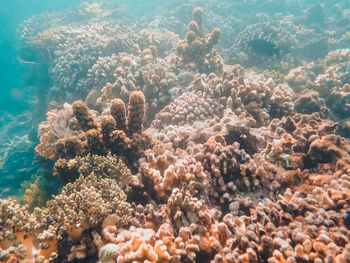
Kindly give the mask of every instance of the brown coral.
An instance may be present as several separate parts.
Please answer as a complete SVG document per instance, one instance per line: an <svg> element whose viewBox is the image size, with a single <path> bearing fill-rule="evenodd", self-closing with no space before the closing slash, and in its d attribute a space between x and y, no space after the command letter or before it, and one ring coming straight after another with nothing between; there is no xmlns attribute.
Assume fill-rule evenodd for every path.
<svg viewBox="0 0 350 263"><path fill-rule="evenodd" d="M222 59L218 52L212 48L219 42L221 34L221 30L217 28L214 29L211 34L206 35L203 31L202 20L202 16L203 10L200 8L194 8L192 15L193 19L188 25L189 30L186 34L186 39L179 42L176 48L178 54L182 59L182 63L185 68L192 68L200 73L207 73L214 72L218 74L223 73L223 66ZM194 67L191 65L194 64Z"/></svg>

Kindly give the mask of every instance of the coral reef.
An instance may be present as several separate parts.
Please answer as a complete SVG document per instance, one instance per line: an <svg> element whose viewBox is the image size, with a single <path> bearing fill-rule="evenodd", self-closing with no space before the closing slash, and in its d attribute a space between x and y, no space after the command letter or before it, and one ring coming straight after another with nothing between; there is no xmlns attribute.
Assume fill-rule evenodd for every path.
<svg viewBox="0 0 350 263"><path fill-rule="evenodd" d="M339 122L338 132L344 136L349 138L349 130L348 115L349 109L348 105L349 97L349 74L348 70L349 62L349 51L344 49L340 49L331 52L322 60L316 65L309 64L297 68L290 71L286 78L290 86L299 93L299 97L295 102L296 105L303 103L302 107L296 106L299 112L311 113L312 112L319 112L324 117L330 116L333 120Z"/></svg>
<svg viewBox="0 0 350 263"><path fill-rule="evenodd" d="M118 186L117 182L113 179L105 178L95 175L93 171L90 175L86 176L81 175L75 182L69 183L63 187L60 195L56 196L51 200L47 204L45 208L36 208L34 212L38 222L37 228L51 229L55 228L58 235L62 235L64 231L68 231L68 235L73 239L79 239L82 231L90 227L93 227L102 222L105 217L109 214L116 213L120 218L121 222L128 223L130 212L130 205L125 202L126 196ZM64 222L63 226L61 222Z"/></svg>
<svg viewBox="0 0 350 263"><path fill-rule="evenodd" d="M16 200L12 199L8 199L4 200L0 200L0 224L1 228L0 233L1 237L0 248L1 248L0 259L2 261L11 262L15 262L19 261L28 262L32 257L33 230L36 225L36 221L34 217L30 213L27 206L21 206Z"/></svg>
<svg viewBox="0 0 350 263"><path fill-rule="evenodd" d="M93 173L97 176L113 179L117 181L119 187L123 189L127 188L131 184L133 180L135 180L132 176L131 172L125 164L122 159L117 157L116 155L111 155L110 152L107 156L103 156L87 154L89 155L82 157L78 156L75 160L75 165L78 169L77 171L80 175L87 176Z"/></svg>
<svg viewBox="0 0 350 263"><path fill-rule="evenodd" d="M253 72L244 72L244 69L239 67L234 69L234 67L225 71L225 72L221 78L212 73L207 76L199 76L194 80L189 88L191 90L204 93L218 98L223 105L232 109L237 115L241 114L245 114L254 118L258 125L266 124L266 122L269 118L280 117L289 113L293 110L293 92L288 86L281 84L276 85L272 78L266 79L263 75L259 75Z"/></svg>
<svg viewBox="0 0 350 263"><path fill-rule="evenodd" d="M0 262L66 263L71 262L125 263L130 262L194 262L215 263L348 262L350 257L350 183L349 102L349 49L332 50L325 58L324 53L347 42L348 16L345 3L339 3L331 9L327 0L324 5L287 1L227 1L201 0L179 3L175 7L165 0L156 8L165 12L150 17L137 16L137 7L130 18L124 16L121 6L105 3L84 3L67 13L38 16L27 21L20 35L20 58L39 76L33 84L38 86L38 107L48 108L47 119L38 126L40 142L35 149L38 163L48 170L32 184L27 183L22 205L13 199L0 199ZM43 188L56 177L61 180L62 188L57 184L54 195L44 204ZM313 49L318 49L313 54L305 55Z"/></svg>

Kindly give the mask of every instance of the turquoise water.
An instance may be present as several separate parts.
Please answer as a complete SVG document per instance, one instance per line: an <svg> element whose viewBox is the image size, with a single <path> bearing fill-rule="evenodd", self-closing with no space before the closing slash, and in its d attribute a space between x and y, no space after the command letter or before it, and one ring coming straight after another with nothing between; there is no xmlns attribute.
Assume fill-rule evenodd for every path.
<svg viewBox="0 0 350 263"><path fill-rule="evenodd" d="M6 111L18 113L19 112L30 107L28 104L27 97L33 95L27 93L22 80L24 71L24 67L18 62L17 45L16 37L18 28L23 21L28 18L35 15L46 12L56 12L74 6L81 1L68 1L66 0L57 2L35 1L4 1L2 0L0 10L0 24L2 25L0 31L0 45L1 67L0 78L2 83L1 90L1 112Z"/></svg>

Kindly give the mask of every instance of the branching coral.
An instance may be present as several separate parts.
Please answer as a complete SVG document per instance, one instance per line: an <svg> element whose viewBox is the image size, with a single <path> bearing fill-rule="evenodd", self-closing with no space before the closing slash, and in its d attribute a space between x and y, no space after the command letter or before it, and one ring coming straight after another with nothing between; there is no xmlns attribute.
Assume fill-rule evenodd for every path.
<svg viewBox="0 0 350 263"><path fill-rule="evenodd" d="M108 105L113 99L117 98L122 99L126 104L131 91L141 90L144 92L146 101L148 115L150 119L156 113L165 105L170 101L172 89L182 89L178 79L178 66L168 60L161 59L157 55L157 50L153 45L148 48L144 49L140 56L133 56L129 54L123 53L111 57L101 58L97 64L89 71L91 82L96 83L94 88L87 97L87 101L89 106L100 111Z"/></svg>
<svg viewBox="0 0 350 263"><path fill-rule="evenodd" d="M125 116L126 109L124 104L115 100L111 105L110 114L99 116L88 108L84 102L80 101L74 102L72 106L67 106L56 114L52 115L51 125L45 126L45 133L43 135L42 143L36 148L39 154L43 153L43 157L49 156L46 153L50 152L49 157L56 161L55 166L55 174L64 181L73 181L77 176L77 169L74 158L77 156L87 156L89 153L94 154L105 155L109 152L126 157L129 164L136 166L135 162L143 155L143 150L150 147L151 141L149 136L143 132L143 125L145 113L145 100L142 92L133 92L130 96L128 111L128 117ZM78 126L73 133L69 129L63 138L58 138L52 135L55 128L55 123L60 123L60 116L70 116L75 115L74 122ZM72 111L72 113L66 114L66 110Z"/></svg>
<svg viewBox="0 0 350 263"><path fill-rule="evenodd" d="M75 164L78 173L84 176L88 176L93 172L97 176L114 179L118 184L119 187L126 191L131 187L129 186L133 184L137 185L138 183L136 178L132 176L131 172L125 164L122 159L117 157L116 155L111 155L110 152L107 156L103 156L87 154L89 155L82 157L78 156L75 160Z"/></svg>
<svg viewBox="0 0 350 263"><path fill-rule="evenodd" d="M69 183L63 187L61 194L48 202L46 207L35 209L34 213L39 223L38 227L46 229L50 227L55 227L57 237L61 237L66 232L74 241L80 238L81 232L90 227L93 227L102 222L108 214L115 213L120 216L121 223L127 223L130 215L130 206L126 201L126 196L118 186L117 182L113 179L99 177L92 173L87 176L81 176L73 183Z"/></svg>
<svg viewBox="0 0 350 263"><path fill-rule="evenodd" d="M219 99L223 105L232 109L237 115L242 114L253 117L259 126L263 124L267 124L270 118L279 117L292 112L294 106L292 101L293 93L290 88L282 84L276 85L272 79L267 79L262 75L258 75L252 72L246 72L243 77L241 72L234 68L224 71L222 77L217 76L213 73L207 76L202 76L198 75L191 84L189 89L198 92L202 92L214 99Z"/></svg>
<svg viewBox="0 0 350 263"><path fill-rule="evenodd" d="M219 75L223 70L223 66L220 55L218 53L213 47L219 43L220 38L221 34L221 30L217 28L214 29L211 34L206 35L203 31L202 15L203 11L201 8L196 8L193 10L192 19L193 19L188 25L189 30L186 34L186 39L180 42L176 47L177 53L182 59L183 66L186 67L192 68L200 73L206 73L215 72Z"/></svg>
<svg viewBox="0 0 350 263"><path fill-rule="evenodd" d="M89 94L85 101L79 100L48 113L48 121L40 126L41 143L36 149L41 156L55 162L54 173L67 185L42 208L36 208L32 214L12 200L1 202L0 230L2 234L0 260L12 261L61 262L203 262L219 263L240 262L345 262L349 256L350 202L350 170L349 141L335 134L338 124L321 118L345 116L349 109L348 51L333 52L319 65L310 64L294 69L285 77L274 71L258 74L239 65L225 65L214 47L220 42L221 30L213 27L216 18L222 24L229 20L215 16L214 10L226 11L225 6L239 6L239 3L216 3L209 1L204 6L211 7L207 24L201 8L195 8L184 40L178 43L175 55L173 47L176 38L168 32L159 33L163 27L155 21L153 29L123 30L123 24L93 20L83 25L61 26L41 31L31 43L39 46L48 44L47 63L55 89L62 97ZM260 66L279 61L294 44L294 30L285 35L284 25L295 28L288 18L279 24L260 23L250 26L239 35L236 47L248 54L248 64ZM81 16L102 15L103 9L100 4L82 5ZM193 6L184 7L183 21L188 20ZM269 15L261 14L249 22L265 21ZM243 28L245 23L231 15L238 28ZM278 65L285 70L291 65L289 61ZM214 30L206 35L204 27ZM225 39L236 39L231 35Z"/></svg>
<svg viewBox="0 0 350 263"><path fill-rule="evenodd" d="M290 71L286 78L291 87L296 91L301 91L299 98L295 102L297 105L296 109L300 112L307 113L320 112L323 117L330 116L335 121L339 122L338 132L348 138L349 128L348 116L349 108L348 106L349 102L349 51L344 49L342 50L336 50L331 52L317 65L310 64L299 67ZM305 105L300 105L302 103Z"/></svg>

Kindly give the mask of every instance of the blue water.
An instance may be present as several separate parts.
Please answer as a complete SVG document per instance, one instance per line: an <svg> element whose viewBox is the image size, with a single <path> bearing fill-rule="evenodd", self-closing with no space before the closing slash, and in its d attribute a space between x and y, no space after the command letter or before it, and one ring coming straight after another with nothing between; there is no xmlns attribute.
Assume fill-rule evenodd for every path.
<svg viewBox="0 0 350 263"><path fill-rule="evenodd" d="M16 0L12 1L0 0L0 55L1 59L0 66L1 94L0 99L0 112L6 111L13 113L17 113L29 108L28 102L26 96L33 96L27 93L22 80L24 68L18 61L16 36L17 34L17 29L24 20L34 15L46 12L55 12L66 9L79 3L81 1L73 0L52 1L32 0L28 1L24 0Z"/></svg>

